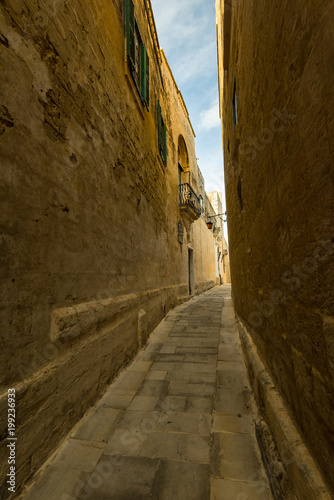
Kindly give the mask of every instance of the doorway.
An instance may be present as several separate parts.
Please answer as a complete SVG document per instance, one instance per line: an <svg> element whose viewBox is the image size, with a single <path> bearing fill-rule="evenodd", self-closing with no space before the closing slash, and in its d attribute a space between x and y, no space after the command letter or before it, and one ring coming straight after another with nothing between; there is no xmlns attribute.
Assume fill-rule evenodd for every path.
<svg viewBox="0 0 334 500"><path fill-rule="evenodd" d="M188 273L189 279L188 277L189 283L189 295L194 295L194 275L193 256L193 249L189 248L188 249Z"/></svg>

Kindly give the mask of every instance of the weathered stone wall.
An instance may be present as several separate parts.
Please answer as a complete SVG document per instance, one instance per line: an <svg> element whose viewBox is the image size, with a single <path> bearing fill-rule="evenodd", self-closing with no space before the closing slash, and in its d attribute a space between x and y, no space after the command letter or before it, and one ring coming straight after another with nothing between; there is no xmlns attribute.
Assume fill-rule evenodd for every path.
<svg viewBox="0 0 334 500"><path fill-rule="evenodd" d="M249 329L263 359L324 475L334 492L334 349L333 238L334 180L333 159L334 122L333 118L334 52L334 4L328 1L316 2L305 0L299 2L251 0L246 2L215 2L223 8L218 12L218 39L221 97L220 101L223 124L224 158L232 287L236 312ZM233 130L233 97L234 81L236 85L238 122Z"/></svg>
<svg viewBox="0 0 334 500"><path fill-rule="evenodd" d="M153 23L149 22L149 2L135 1L136 18L150 59L150 101L148 111L142 103L126 62L125 47L125 4L123 0L61 1L3 0L0 7L0 117L1 191L2 209L0 213L1 268L1 368L0 427L1 499L7 490L4 479L8 471L6 440L6 393L8 386L17 388L17 486L23 483L41 464L117 373L130 359L168 310L189 297L187 244L194 248L194 256L205 268L195 269L195 290L210 288L214 281L213 265L199 256L214 246L212 236L201 219L187 228L183 245L178 242L178 223L181 218L178 196L177 139L181 133L187 144L191 166L196 177L197 171L193 132L176 87L156 43ZM159 99L167 126L168 151L167 166L161 161L158 148L157 103Z"/></svg>
<svg viewBox="0 0 334 500"><path fill-rule="evenodd" d="M195 293L200 293L215 285L215 264L214 239L211 231L207 229L205 217L200 217L189 225L177 208L176 212L174 207L178 207L178 139L180 135L184 138L189 160L189 172L184 174L185 181L189 181L197 196L202 196L204 209L209 214L213 214L214 212L205 190L204 178L197 164L195 148L195 135L188 117L188 112L180 92L177 86L165 57L162 52L163 63L162 70L164 85L166 107L164 110L168 118L167 127L169 134L169 155L171 159L171 168L166 172L171 188L172 197L168 198L167 205L168 220L171 224L170 233L174 235L179 219L184 223L184 243L181 247L175 235L172 244L176 247L170 257L172 261L175 255L181 250L181 267L180 272L187 272L188 266L188 247L194 250L194 277Z"/></svg>

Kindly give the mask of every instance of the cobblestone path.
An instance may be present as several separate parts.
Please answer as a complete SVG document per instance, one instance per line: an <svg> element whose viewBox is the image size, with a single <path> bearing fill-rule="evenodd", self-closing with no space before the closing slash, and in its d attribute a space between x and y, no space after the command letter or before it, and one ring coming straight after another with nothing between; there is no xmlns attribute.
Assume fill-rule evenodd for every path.
<svg viewBox="0 0 334 500"><path fill-rule="evenodd" d="M252 413L251 396L240 346L234 323L234 316L229 286L220 286L194 298L170 312L151 336L148 344L107 390L103 397L79 424L32 485L20 498L27 500L266 500L272 499L255 439Z"/></svg>

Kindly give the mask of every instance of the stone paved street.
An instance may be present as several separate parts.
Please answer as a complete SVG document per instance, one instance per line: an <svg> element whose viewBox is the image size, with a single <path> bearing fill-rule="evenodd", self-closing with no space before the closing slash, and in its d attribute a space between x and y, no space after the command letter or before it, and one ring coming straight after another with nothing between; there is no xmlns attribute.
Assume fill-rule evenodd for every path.
<svg viewBox="0 0 334 500"><path fill-rule="evenodd" d="M149 500L268 500L271 496L253 430L251 398L234 321L229 285L213 289L172 310L151 336L147 346L109 388L104 396L80 423L38 476L33 484L20 498L27 500Z"/></svg>

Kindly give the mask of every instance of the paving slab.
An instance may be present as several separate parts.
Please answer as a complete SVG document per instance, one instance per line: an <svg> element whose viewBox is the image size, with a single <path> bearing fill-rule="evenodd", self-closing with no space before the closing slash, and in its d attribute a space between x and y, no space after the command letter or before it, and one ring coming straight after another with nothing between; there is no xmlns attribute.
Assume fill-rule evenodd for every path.
<svg viewBox="0 0 334 500"><path fill-rule="evenodd" d="M156 396L145 396L137 395L139 396L135 396L131 403L129 407L130 410L154 410L156 406L158 401L158 397Z"/></svg>
<svg viewBox="0 0 334 500"><path fill-rule="evenodd" d="M193 362L185 362L182 364L182 368L185 372L206 373L216 373L216 364L203 363Z"/></svg>
<svg viewBox="0 0 334 500"><path fill-rule="evenodd" d="M208 500L210 497L209 466L205 464L198 464L191 462L169 461L161 460L156 474L152 496L152 500Z"/></svg>
<svg viewBox="0 0 334 500"><path fill-rule="evenodd" d="M94 412L90 414L84 419L79 427L72 435L73 438L89 441L99 442L106 441L123 415L123 409L117 409L100 407Z"/></svg>
<svg viewBox="0 0 334 500"><path fill-rule="evenodd" d="M160 351L161 354L174 354L175 352L179 353L177 349L178 349L176 345L165 345L167 346L163 346Z"/></svg>
<svg viewBox="0 0 334 500"><path fill-rule="evenodd" d="M219 477L248 481L255 477L265 480L265 474L261 467L260 455L257 451L255 442L252 436L223 432L213 432L212 437L213 441L212 456L212 474Z"/></svg>
<svg viewBox="0 0 334 500"><path fill-rule="evenodd" d="M210 435L207 436L194 434L188 434L187 438L186 459L192 462L195 462L209 464L210 462Z"/></svg>
<svg viewBox="0 0 334 500"><path fill-rule="evenodd" d="M107 443L104 450L104 454L109 455L123 455L138 456L139 451L141 447L147 436L147 432L139 429L128 428L128 429L120 428L116 429Z"/></svg>
<svg viewBox="0 0 334 500"><path fill-rule="evenodd" d="M232 330L232 328L230 329L222 328L221 333L221 345L224 346L228 346L232 344L232 345L236 347L240 347L240 340L235 331L234 330L234 326Z"/></svg>
<svg viewBox="0 0 334 500"><path fill-rule="evenodd" d="M145 372L145 373L149 371L149 370L152 365L152 361L149 361L139 360L134 362L132 367L131 367L133 371ZM156 353L155 356L156 358Z"/></svg>
<svg viewBox="0 0 334 500"><path fill-rule="evenodd" d="M68 469L56 468L49 466L44 470L44 474L39 477L39 478L26 493L24 497L27 500L45 499L50 500L61 500L62 496L65 498L79 498L80 493L88 480L90 476L89 472L85 472L69 468ZM61 485L61 495L60 497L59 488L60 483ZM38 498L36 495L36 491L38 491Z"/></svg>
<svg viewBox="0 0 334 500"><path fill-rule="evenodd" d="M216 431L240 434L244 434L251 435L253 431L253 424L252 420L251 415L247 414L227 414L215 411L213 414L213 421L212 430Z"/></svg>
<svg viewBox="0 0 334 500"><path fill-rule="evenodd" d="M234 316L229 286L221 286L199 296L169 312L165 319L150 336L147 345L118 377L60 448L48 466L36 478L33 484L21 495L22 500L200 500L271 500L271 495L255 437L250 391L239 340L234 323Z"/></svg>
<svg viewBox="0 0 334 500"><path fill-rule="evenodd" d="M174 363L157 361L155 362L154 362L151 368L151 371L165 371L169 372L170 371L174 371L175 369L176 364Z"/></svg>
<svg viewBox="0 0 334 500"><path fill-rule="evenodd" d="M146 500L149 498L158 465L158 460L146 457L129 457L121 456L118 465L112 464L109 474L106 473L97 477L95 489L91 488L87 493L88 500ZM109 456L103 456L100 463L109 462Z"/></svg>
<svg viewBox="0 0 334 500"><path fill-rule="evenodd" d="M216 355L217 353L217 348L215 347L201 347L199 350L200 353L203 354L209 354Z"/></svg>
<svg viewBox="0 0 334 500"><path fill-rule="evenodd" d="M164 412L161 416L156 429L161 430L168 432L176 432L199 433L199 414L194 413L176 412Z"/></svg>
<svg viewBox="0 0 334 500"><path fill-rule="evenodd" d="M146 372L130 371L132 370L128 369L122 373L120 377L115 381L115 389L121 389L125 390L127 389L131 391L137 391L141 385L146 375Z"/></svg>
<svg viewBox="0 0 334 500"><path fill-rule="evenodd" d="M187 434L183 433L176 433L157 431L148 434L139 452L140 456L151 457L180 460L185 460L186 458Z"/></svg>
<svg viewBox="0 0 334 500"><path fill-rule="evenodd" d="M215 348L216 352L217 351L219 343L217 340L211 340L207 339L205 340L201 340L200 344L202 348L203 347L208 347Z"/></svg>
<svg viewBox="0 0 334 500"><path fill-rule="evenodd" d="M176 347L176 351L174 351L178 354L196 354L200 352L200 348L198 346L194 347L187 347L181 346L183 347Z"/></svg>
<svg viewBox="0 0 334 500"><path fill-rule="evenodd" d="M105 446L103 443L88 441L86 441L70 438L52 461L50 465L54 468L71 469L80 470L84 472L89 472L93 470L102 454Z"/></svg>
<svg viewBox="0 0 334 500"><path fill-rule="evenodd" d="M160 351L164 344L157 342L157 336L153 335L149 338L149 340L147 346L146 346L144 351L142 351L143 354L149 352L160 352Z"/></svg>
<svg viewBox="0 0 334 500"><path fill-rule="evenodd" d="M217 363L217 357L215 356L211 356L207 354L203 353L194 354L192 353L187 353L189 354L185 354L184 359L185 362L195 363L210 364L216 365Z"/></svg>
<svg viewBox="0 0 334 500"><path fill-rule="evenodd" d="M147 373L146 378L146 380L165 380L168 372L167 371L163 371L151 370Z"/></svg>
<svg viewBox="0 0 334 500"><path fill-rule="evenodd" d="M227 413L239 413L244 414L250 413L251 409L249 398L249 391L245 389L233 389L222 387L217 387L216 391L216 395L214 403L214 410Z"/></svg>
<svg viewBox="0 0 334 500"><path fill-rule="evenodd" d="M127 410L124 414L117 427L117 428L122 429L129 429L145 431L151 431L156 429L161 413L156 411L143 411Z"/></svg>
<svg viewBox="0 0 334 500"><path fill-rule="evenodd" d="M182 341L180 344L184 347L199 349L199 347L203 344L203 340L198 341L197 339L189 338L185 338L187 339L182 339Z"/></svg>
<svg viewBox="0 0 334 500"><path fill-rule="evenodd" d="M186 397L186 405L184 410L188 413L196 413L207 414L211 415L212 411L212 406L213 402L212 402L211 398L192 397L188 397L187 399Z"/></svg>
<svg viewBox="0 0 334 500"><path fill-rule="evenodd" d="M200 414L199 434L201 435L205 435L210 436L212 424L212 416L208 414Z"/></svg>
<svg viewBox="0 0 334 500"><path fill-rule="evenodd" d="M124 390L120 389L120 392L112 391L108 391L105 395L99 402L96 407L102 406L117 409L127 409L130 404L136 393L135 391Z"/></svg>
<svg viewBox="0 0 334 500"><path fill-rule="evenodd" d="M160 362L165 363L174 363L174 362L178 363L182 363L184 359L184 354L176 353L172 354L168 354L164 353L162 354L158 354L156 358L156 362L158 363Z"/></svg>
<svg viewBox="0 0 334 500"><path fill-rule="evenodd" d="M248 380L246 374L244 370L232 370L225 366L224 369L218 370L217 375L217 385L227 388L234 389L248 389L249 387Z"/></svg>
<svg viewBox="0 0 334 500"><path fill-rule="evenodd" d="M229 361L242 362L243 357L242 352L238 346L239 345L233 344L225 344L219 347L218 358L219 361Z"/></svg>
<svg viewBox="0 0 334 500"><path fill-rule="evenodd" d="M156 405L155 409L156 411L171 412L182 412L186 410L186 407L188 403L186 397L178 396L166 396L164 397L159 399Z"/></svg>
<svg viewBox="0 0 334 500"><path fill-rule="evenodd" d="M154 362L158 353L159 352L153 351L145 351L141 353L140 354L138 357L138 361L149 361Z"/></svg>
<svg viewBox="0 0 334 500"><path fill-rule="evenodd" d="M181 380L173 380L170 385L169 394L176 396L180 396L209 397L213 397L214 391L215 388L213 384L201 383L196 383L184 382Z"/></svg>
<svg viewBox="0 0 334 500"><path fill-rule="evenodd" d="M217 369L218 371L223 370L227 368L231 371L240 371L244 373L245 373L245 366L243 362L225 361L218 361L217 365Z"/></svg>
<svg viewBox="0 0 334 500"><path fill-rule="evenodd" d="M180 369L168 372L166 376L166 380L179 380L195 384L201 383L205 383L214 384L216 380L216 373L207 373L185 372L179 368Z"/></svg>
<svg viewBox="0 0 334 500"><path fill-rule="evenodd" d="M164 394L167 394L170 384L170 382L165 380L145 380L141 386L140 390L138 391L138 395L145 396L154 396L158 397Z"/></svg>
<svg viewBox="0 0 334 500"><path fill-rule="evenodd" d="M211 500L273 500L267 483L262 481L253 482L246 482L228 479L223 479L215 477L212 477L211 488Z"/></svg>

